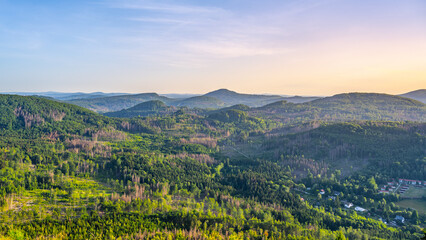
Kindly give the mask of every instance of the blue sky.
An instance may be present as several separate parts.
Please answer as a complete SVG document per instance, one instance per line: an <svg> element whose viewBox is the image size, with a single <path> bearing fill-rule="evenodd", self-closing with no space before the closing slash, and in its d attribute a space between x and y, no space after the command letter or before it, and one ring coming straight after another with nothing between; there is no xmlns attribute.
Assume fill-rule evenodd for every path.
<svg viewBox="0 0 426 240"><path fill-rule="evenodd" d="M147 1L143 0L55 1L0 1L0 91L53 91L158 92L201 93L220 88L228 88L243 92L321 95L352 91L400 93L426 87L426 2L422 0L375 0L369 1L347 0L320 0L244 1L240 0L218 1Z"/></svg>

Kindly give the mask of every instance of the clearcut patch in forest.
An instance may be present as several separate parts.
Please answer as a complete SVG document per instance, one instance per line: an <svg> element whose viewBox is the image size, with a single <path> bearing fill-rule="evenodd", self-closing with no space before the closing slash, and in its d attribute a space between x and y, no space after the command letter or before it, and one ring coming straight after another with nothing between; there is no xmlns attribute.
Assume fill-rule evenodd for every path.
<svg viewBox="0 0 426 240"><path fill-rule="evenodd" d="M426 197L426 187L418 187L410 186L409 189L402 194L401 193L401 198L419 198Z"/></svg>
<svg viewBox="0 0 426 240"><path fill-rule="evenodd" d="M42 219L48 215L63 216L68 216L72 214L71 209L74 211L78 210L81 214L83 209L97 209L99 204L100 203L95 201L100 197L106 197L110 196L113 190L109 187L103 185L90 178L87 178L68 176L57 179L57 184L54 188L46 189L39 189L27 190L19 194L10 195L7 200L8 204L4 208L2 213L0 213L0 222L15 222L14 213L24 217L23 222L35 219Z"/></svg>
<svg viewBox="0 0 426 240"><path fill-rule="evenodd" d="M419 213L424 214L426 213L426 201L419 199L420 200L415 199L411 199L409 200L404 200L397 203L397 205L401 206L401 207L414 209L418 211Z"/></svg>

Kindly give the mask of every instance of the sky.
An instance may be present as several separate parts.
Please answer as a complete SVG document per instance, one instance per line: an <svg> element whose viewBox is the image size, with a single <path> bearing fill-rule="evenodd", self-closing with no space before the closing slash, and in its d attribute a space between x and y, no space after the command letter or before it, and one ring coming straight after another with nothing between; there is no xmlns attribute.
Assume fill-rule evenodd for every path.
<svg viewBox="0 0 426 240"><path fill-rule="evenodd" d="M263 93L297 95L329 95L346 92L376 92L398 94L426 87L426 1L422 0L246 0L177 0L173 1L155 0L85 0L63 1L0 0L0 92L12 92L23 91L32 92L51 91L74 92L113 92L204 93L224 87L242 93Z"/></svg>

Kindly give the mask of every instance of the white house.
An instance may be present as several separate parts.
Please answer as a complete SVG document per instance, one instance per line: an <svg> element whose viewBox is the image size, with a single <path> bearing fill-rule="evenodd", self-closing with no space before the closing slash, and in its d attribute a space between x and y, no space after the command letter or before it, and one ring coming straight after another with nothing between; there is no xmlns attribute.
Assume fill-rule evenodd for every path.
<svg viewBox="0 0 426 240"><path fill-rule="evenodd" d="M367 210L361 207L356 206L355 209L355 211L362 212L367 211Z"/></svg>
<svg viewBox="0 0 426 240"><path fill-rule="evenodd" d="M344 204L345 208L350 208L354 205L351 203L346 203Z"/></svg>
<svg viewBox="0 0 426 240"><path fill-rule="evenodd" d="M395 218L395 220L401 221L401 223L404 223L405 219L405 218L399 215L398 214Z"/></svg>

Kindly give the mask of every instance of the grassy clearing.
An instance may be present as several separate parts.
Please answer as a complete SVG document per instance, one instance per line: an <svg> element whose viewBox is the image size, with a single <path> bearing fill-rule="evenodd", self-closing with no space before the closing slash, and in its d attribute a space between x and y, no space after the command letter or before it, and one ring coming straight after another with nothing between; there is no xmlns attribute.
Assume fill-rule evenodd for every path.
<svg viewBox="0 0 426 240"><path fill-rule="evenodd" d="M424 187L415 187L411 186L404 194L401 194L401 197L404 198L419 198L426 197L426 188Z"/></svg>
<svg viewBox="0 0 426 240"><path fill-rule="evenodd" d="M420 200L404 200L397 203L397 205L398 205L405 208L409 208L416 209L419 213L426 214L426 201Z"/></svg>

